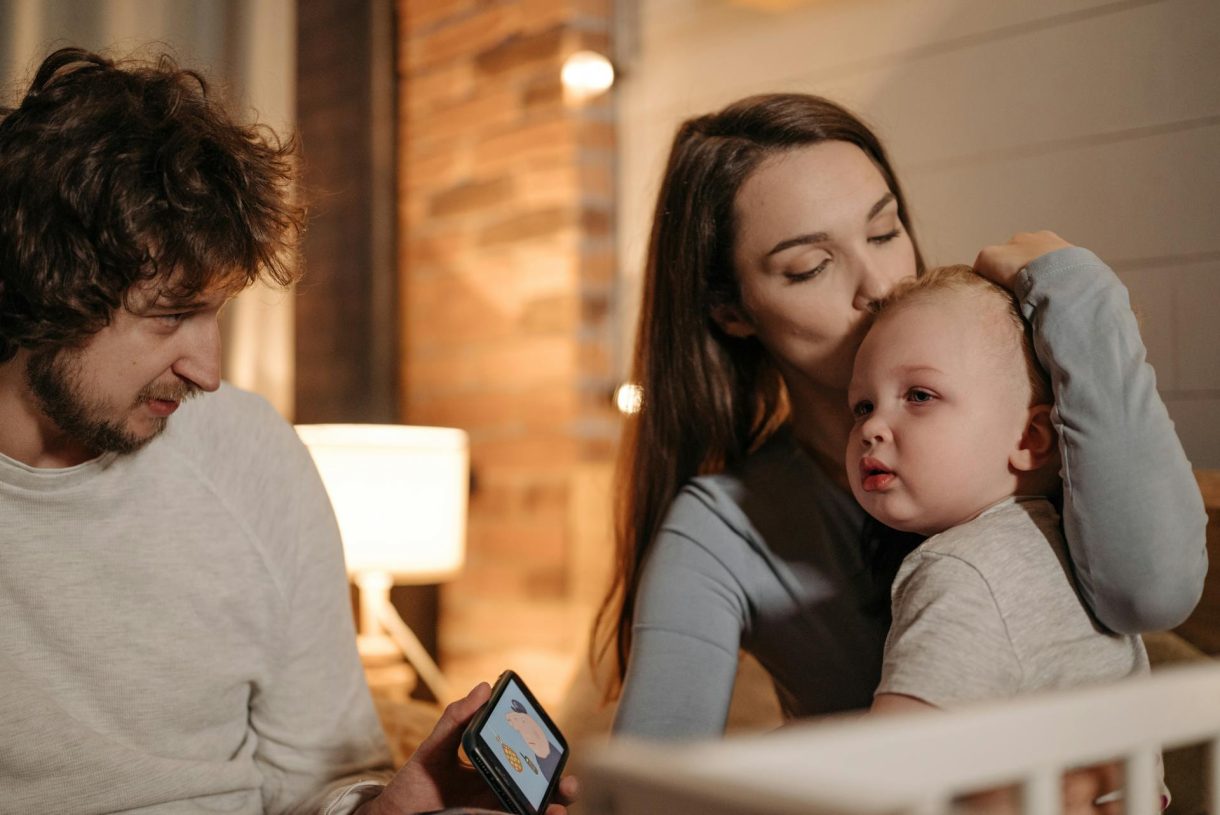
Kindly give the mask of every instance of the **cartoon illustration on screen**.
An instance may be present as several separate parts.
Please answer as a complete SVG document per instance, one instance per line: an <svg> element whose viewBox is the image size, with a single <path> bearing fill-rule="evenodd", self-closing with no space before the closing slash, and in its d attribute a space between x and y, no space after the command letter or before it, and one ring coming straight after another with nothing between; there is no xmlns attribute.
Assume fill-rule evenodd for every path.
<svg viewBox="0 0 1220 815"><path fill-rule="evenodd" d="M510 766L518 773L522 772L524 768L521 761L521 758L515 750L510 746L502 741L497 733L496 738L500 744L505 757Z"/></svg>
<svg viewBox="0 0 1220 815"><path fill-rule="evenodd" d="M514 699L511 703L511 709L506 715L506 720L511 727L517 731L525 742L534 753L544 778L551 779L560 758L560 750L548 740L540 724L528 714L521 702ZM528 762L528 756L521 756Z"/></svg>

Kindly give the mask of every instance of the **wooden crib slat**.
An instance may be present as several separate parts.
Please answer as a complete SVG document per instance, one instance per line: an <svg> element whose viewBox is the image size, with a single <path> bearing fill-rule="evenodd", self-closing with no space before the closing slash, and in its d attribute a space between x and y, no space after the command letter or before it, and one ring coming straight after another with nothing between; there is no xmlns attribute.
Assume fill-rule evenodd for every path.
<svg viewBox="0 0 1220 815"><path fill-rule="evenodd" d="M1057 768L1039 768L1026 778L1022 785L1022 815L1059 815L1062 811L1061 775Z"/></svg>
<svg viewBox="0 0 1220 815"><path fill-rule="evenodd" d="M1158 815L1161 811L1161 793L1159 755L1159 750L1153 746L1145 746L1130 753L1124 763L1124 796L1127 804L1124 808L1125 815Z"/></svg>
<svg viewBox="0 0 1220 815"><path fill-rule="evenodd" d="M1206 785L1208 800L1208 813L1220 813L1220 735L1210 741L1207 746L1206 774L1207 772Z"/></svg>

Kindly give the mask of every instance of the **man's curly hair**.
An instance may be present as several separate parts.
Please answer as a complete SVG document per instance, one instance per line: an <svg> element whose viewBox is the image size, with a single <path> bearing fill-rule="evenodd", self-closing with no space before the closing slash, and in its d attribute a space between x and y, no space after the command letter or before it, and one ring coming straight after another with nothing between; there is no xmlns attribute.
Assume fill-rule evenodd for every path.
<svg viewBox="0 0 1220 815"><path fill-rule="evenodd" d="M241 288L261 277L285 286L296 277L292 256L303 222L303 211L291 200L294 140L281 141L267 126L237 124L210 94L206 79L164 55L152 62L118 62L78 48L64 48L45 58L24 98L16 108L0 108L0 363L12 358L18 349L75 345L106 325L136 284L154 279L174 288L166 293L186 300L215 284Z"/></svg>

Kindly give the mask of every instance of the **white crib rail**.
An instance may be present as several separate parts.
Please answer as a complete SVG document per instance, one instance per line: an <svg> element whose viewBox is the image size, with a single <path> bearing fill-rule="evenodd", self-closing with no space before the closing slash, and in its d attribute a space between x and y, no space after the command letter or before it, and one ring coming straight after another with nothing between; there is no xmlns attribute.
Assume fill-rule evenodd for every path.
<svg viewBox="0 0 1220 815"><path fill-rule="evenodd" d="M583 772L582 814L589 815L793 815L877 815L884 813L923 815L949 812L958 795L1019 783L1025 815L1052 815L1061 811L1060 778L1065 769L1119 760L1125 766L1124 813L1135 815L1159 812L1158 751L1202 743L1210 746L1209 811L1220 815L1220 749L1220 666L1209 664L1162 670L1154 676L1109 685L984 704L952 712L883 717L842 717L786 728L774 733L677 746L616 740L593 752Z"/></svg>

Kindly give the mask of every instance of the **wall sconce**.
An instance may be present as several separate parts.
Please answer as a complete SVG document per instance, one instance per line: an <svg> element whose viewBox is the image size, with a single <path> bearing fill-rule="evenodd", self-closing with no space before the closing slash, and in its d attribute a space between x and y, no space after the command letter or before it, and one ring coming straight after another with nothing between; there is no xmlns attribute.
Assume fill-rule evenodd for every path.
<svg viewBox="0 0 1220 815"><path fill-rule="evenodd" d="M625 415L633 415L639 413L642 407L643 399L643 387L633 383L623 383L614 392L614 403L619 412Z"/></svg>
<svg viewBox="0 0 1220 815"><path fill-rule="evenodd" d="M613 85L615 78L614 67L606 56L596 52L584 50L573 53L564 61L561 71L561 79L564 89L565 102L575 105L582 104L602 94Z"/></svg>
<svg viewBox="0 0 1220 815"><path fill-rule="evenodd" d="M327 425L297 425L297 432L308 447L330 497L342 536L347 570L360 590L360 622L358 642L362 656L401 652L442 704L454 698L438 666L389 601L392 584L431 584L454 578L463 567L469 482L468 434L459 429L389 425Z"/></svg>

